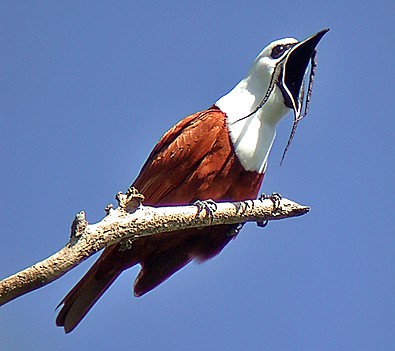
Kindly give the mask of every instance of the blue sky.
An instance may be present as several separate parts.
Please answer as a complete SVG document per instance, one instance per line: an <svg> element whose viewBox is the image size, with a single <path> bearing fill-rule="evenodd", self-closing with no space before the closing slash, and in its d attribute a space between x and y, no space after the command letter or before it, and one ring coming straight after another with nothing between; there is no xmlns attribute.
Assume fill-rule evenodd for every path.
<svg viewBox="0 0 395 351"><path fill-rule="evenodd" d="M206 263L189 265L156 290L139 299L132 297L132 284L137 267L123 274L72 334L66 336L54 323L56 305L94 261L89 260L54 283L3 306L0 310L0 339L3 350L137 349L145 350L392 350L395 343L395 217L393 212L395 160L394 79L395 51L393 47L395 4L391 1L302 1L254 1L147 2L127 1L103 2L81 1L2 1L0 41L1 47L1 129L1 215L0 277L5 277L54 253L67 242L71 221L77 211L86 210L88 221L95 222L103 217L105 207L119 190L126 190L160 136L180 118L209 106L241 79L258 52L273 39L292 36L302 39L325 27L332 28L319 45L317 73L309 116L301 122L284 164L279 168L280 158L290 131L292 116L283 121L272 153L262 190L268 193L275 191L312 207L312 212L301 218L271 223L263 230L250 223L219 256Z"/></svg>

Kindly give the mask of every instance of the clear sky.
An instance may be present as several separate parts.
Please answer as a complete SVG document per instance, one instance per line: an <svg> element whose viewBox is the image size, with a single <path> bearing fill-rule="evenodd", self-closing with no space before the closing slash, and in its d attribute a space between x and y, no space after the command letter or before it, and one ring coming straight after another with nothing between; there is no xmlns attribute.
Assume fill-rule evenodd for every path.
<svg viewBox="0 0 395 351"><path fill-rule="evenodd" d="M191 264L154 291L139 299L132 297L132 284L138 267L123 274L71 335L54 325L56 305L92 263L92 259L50 285L9 303L0 309L0 344L2 350L252 350L393 350L395 343L395 256L394 173L395 169L394 74L395 52L393 43L395 6L393 1L209 1L62 1L1 1L0 112L1 212L0 277L5 277L54 253L67 242L72 219L79 210L86 210L88 221L95 222L103 217L105 207L119 190L127 190L151 149L166 130L186 115L208 107L241 79L258 52L274 39L292 36L302 39L325 27L331 28L318 47L318 67L309 115L300 124L283 166L278 165L291 127L291 115L280 126L262 190L268 193L275 191L312 208L312 212L301 218L271 223L263 230L250 223L219 256L204 264Z"/></svg>

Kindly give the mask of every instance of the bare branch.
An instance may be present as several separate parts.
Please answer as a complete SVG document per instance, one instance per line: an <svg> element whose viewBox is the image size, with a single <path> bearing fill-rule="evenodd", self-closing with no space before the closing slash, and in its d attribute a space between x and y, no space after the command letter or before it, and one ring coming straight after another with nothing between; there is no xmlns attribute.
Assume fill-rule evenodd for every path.
<svg viewBox="0 0 395 351"><path fill-rule="evenodd" d="M186 206L162 207L155 208L141 205L143 198L140 194L129 192L125 195L118 193L117 198L119 205L117 209L112 209L111 205L106 208L107 215L99 222L95 224L88 224L83 211L77 214L72 224L70 240L65 247L48 258L5 279L0 282L0 306L22 295L44 286L57 279L95 253L104 248L115 243L133 241L142 237L189 228L195 228L214 225L277 220L303 215L309 211L309 207L303 206L284 198L280 200L276 206L273 200L249 200L231 203L227 202L217 204L216 210L209 215L206 208L199 212L196 205Z"/></svg>

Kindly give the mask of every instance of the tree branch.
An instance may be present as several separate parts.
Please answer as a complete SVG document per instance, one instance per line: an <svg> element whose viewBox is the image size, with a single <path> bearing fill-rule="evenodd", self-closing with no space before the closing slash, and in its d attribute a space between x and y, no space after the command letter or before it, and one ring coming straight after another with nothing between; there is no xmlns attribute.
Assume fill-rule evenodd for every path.
<svg viewBox="0 0 395 351"><path fill-rule="evenodd" d="M0 281L0 306L22 295L44 286L57 279L95 253L108 246L122 241L126 250L130 242L142 237L189 228L197 228L214 225L253 222L261 223L265 221L278 220L303 215L309 211L309 207L303 206L284 198L275 201L270 199L262 200L247 200L243 202L225 202L216 204L216 209L211 212L207 206L200 207L196 205L184 206L160 207L156 208L140 205L144 197L133 190L129 189L128 194L117 193L118 208L113 209L111 205L106 208L107 214L101 221L95 224L88 224L83 211L77 214L71 226L71 237L66 246L51 256L36 264Z"/></svg>

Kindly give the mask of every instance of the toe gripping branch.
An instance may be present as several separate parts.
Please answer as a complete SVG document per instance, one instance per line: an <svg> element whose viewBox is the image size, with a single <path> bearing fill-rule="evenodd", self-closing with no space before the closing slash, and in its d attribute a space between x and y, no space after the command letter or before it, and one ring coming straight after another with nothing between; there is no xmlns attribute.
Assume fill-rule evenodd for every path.
<svg viewBox="0 0 395 351"><path fill-rule="evenodd" d="M217 209L217 205L215 201L211 199L206 199L208 200L198 200L193 203L198 208L196 216L197 218L204 210L206 213L206 215L212 219L214 218L214 213Z"/></svg>
<svg viewBox="0 0 395 351"><path fill-rule="evenodd" d="M259 200L262 201L269 199L270 200L273 202L273 208L272 213L276 213L281 207L280 200L281 202L282 196L278 193L275 192L270 195L263 193L259 196ZM268 225L268 220L264 220L266 221L262 221L256 222L258 227L264 228L265 227Z"/></svg>
<svg viewBox="0 0 395 351"><path fill-rule="evenodd" d="M198 208L196 216L197 218L204 210L207 217L208 216L212 221L214 218L214 214L218 207L216 202L211 199L207 199L209 200L198 200L193 203ZM239 233L239 232L242 228L244 224L245 223L238 223L233 226L226 235L232 237L233 237ZM247 207L252 206L247 203L243 204Z"/></svg>

